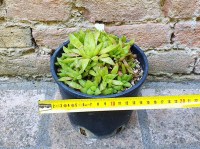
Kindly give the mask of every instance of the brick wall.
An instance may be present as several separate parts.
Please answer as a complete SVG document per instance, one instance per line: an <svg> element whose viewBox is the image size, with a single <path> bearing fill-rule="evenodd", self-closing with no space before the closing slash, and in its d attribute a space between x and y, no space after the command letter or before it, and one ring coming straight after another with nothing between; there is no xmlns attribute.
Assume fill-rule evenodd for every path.
<svg viewBox="0 0 200 149"><path fill-rule="evenodd" d="M68 34L82 28L91 28L95 22L106 23L106 31L118 35L125 35L130 39L134 38L136 42L147 54L150 65L149 79L161 79L165 78L178 79L200 79L200 0L192 0L188 1L178 0L144 0L140 1L132 0L82 0L0 0L0 76L20 76L27 77L50 76L49 64L50 56L54 49L68 39Z"/></svg>

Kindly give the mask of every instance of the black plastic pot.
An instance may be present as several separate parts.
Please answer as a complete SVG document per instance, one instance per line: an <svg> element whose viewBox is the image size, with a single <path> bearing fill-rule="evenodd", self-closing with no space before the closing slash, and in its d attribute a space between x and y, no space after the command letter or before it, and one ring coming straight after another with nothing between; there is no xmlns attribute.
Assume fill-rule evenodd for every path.
<svg viewBox="0 0 200 149"><path fill-rule="evenodd" d="M69 118L71 122L80 133L86 136L93 137L104 137L112 135L121 131L125 126L129 120L131 115L132 111L107 111L103 112L86 112L80 113L82 112L72 113L68 114ZM140 62L141 65L143 70L144 71L143 76L139 82L131 88L119 93L110 95L102 96L104 95L96 96L88 95L77 91L69 87L63 83L58 81L57 70L57 66L55 66L55 62L57 61L57 57L61 57L61 56L63 52L63 46L67 46L69 42L70 41L67 41L56 50L51 58L51 72L54 79L58 85L63 99L85 98L111 98L120 97L139 96L140 88L146 79L146 78L148 74L148 62L147 58L144 53L138 46L134 44L131 48L132 53L137 54L137 57Z"/></svg>

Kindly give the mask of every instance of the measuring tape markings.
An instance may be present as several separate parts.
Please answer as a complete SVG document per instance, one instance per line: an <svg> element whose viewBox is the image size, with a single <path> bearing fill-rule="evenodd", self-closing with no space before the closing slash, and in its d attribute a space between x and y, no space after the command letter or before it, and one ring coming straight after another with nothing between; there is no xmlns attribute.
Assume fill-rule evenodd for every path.
<svg viewBox="0 0 200 149"><path fill-rule="evenodd" d="M53 113L74 112L80 112L99 111L103 111L124 110L130 110L151 109L160 109L181 108L195 108L200 107L200 95L186 95L182 96L161 96L139 97L133 97L111 98L105 98L97 99L99 98L91 99L78 99L56 100L45 100L39 101L39 112L42 113Z"/></svg>

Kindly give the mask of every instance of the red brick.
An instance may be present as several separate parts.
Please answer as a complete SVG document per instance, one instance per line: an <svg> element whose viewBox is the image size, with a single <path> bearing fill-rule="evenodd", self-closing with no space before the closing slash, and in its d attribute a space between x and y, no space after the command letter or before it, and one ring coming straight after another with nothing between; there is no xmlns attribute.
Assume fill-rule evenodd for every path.
<svg viewBox="0 0 200 149"><path fill-rule="evenodd" d="M150 70L149 73L152 74L164 74L169 73L173 74L175 73L188 74L192 72L194 63L195 61L194 57L191 54L184 51L177 51L179 50L175 51L152 54L148 56Z"/></svg>
<svg viewBox="0 0 200 149"><path fill-rule="evenodd" d="M33 36L35 40L37 45L39 46L43 46L51 49L55 49L61 44L66 41L67 41L67 40L69 33L71 33L77 30L76 28L67 28L63 29L53 28L41 28L37 29L33 29Z"/></svg>
<svg viewBox="0 0 200 149"><path fill-rule="evenodd" d="M200 1L198 0L163 0L165 1L164 4L163 9L164 15L172 18L187 18L196 17L200 16Z"/></svg>
<svg viewBox="0 0 200 149"><path fill-rule="evenodd" d="M195 23L190 21L188 22L184 22L176 24L175 29L175 38L174 40L178 46L179 45L186 46L190 48L200 48L200 22Z"/></svg>
<svg viewBox="0 0 200 149"><path fill-rule="evenodd" d="M159 0L150 1L146 0L139 1L121 0L109 0L111 1L105 0L100 1L98 0L92 0L94 1L88 0L83 0L85 1L78 0L78 2L76 2L76 6L79 7L86 9L85 10L84 16L92 22L98 21L109 22L122 22L137 21L141 21L147 19L155 19L159 17L161 13L159 6Z"/></svg>
<svg viewBox="0 0 200 149"><path fill-rule="evenodd" d="M7 0L6 2L7 8L7 17L22 20L30 20L49 21L64 21L69 19L70 15L71 6L70 5L67 1L63 0L20 0L14 0L16 1L11 0Z"/></svg>
<svg viewBox="0 0 200 149"><path fill-rule="evenodd" d="M148 23L150 24L142 24L130 25L116 26L110 27L106 27L106 31L114 34L119 36L124 35L125 35L129 38L127 39L135 39L135 43L139 46L145 48L156 48L165 46L170 44L170 39L172 31L171 31L169 26L170 25Z"/></svg>

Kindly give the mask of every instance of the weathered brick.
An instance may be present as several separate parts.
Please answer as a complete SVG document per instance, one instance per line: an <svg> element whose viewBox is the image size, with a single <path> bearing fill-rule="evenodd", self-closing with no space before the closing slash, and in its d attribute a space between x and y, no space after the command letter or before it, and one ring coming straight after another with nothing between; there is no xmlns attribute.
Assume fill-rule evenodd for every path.
<svg viewBox="0 0 200 149"><path fill-rule="evenodd" d="M184 51L169 51L171 52L166 52L154 54L149 55L148 57L150 69L149 73L151 74L155 74L172 73L183 73L187 74L191 72L193 70L193 66L195 61L194 57L191 54Z"/></svg>
<svg viewBox="0 0 200 149"><path fill-rule="evenodd" d="M70 5L66 0L44 0L46 1L38 0L14 0L16 1L11 0L7 0L6 2L7 8L7 17L22 20L30 20L49 21L65 21L69 19L70 15L71 6Z"/></svg>
<svg viewBox="0 0 200 149"><path fill-rule="evenodd" d="M68 36L68 34L77 30L76 28L67 28L63 29L53 28L40 28L38 29L33 29L33 37L35 40L37 45L40 46L44 46L48 48L54 49L58 47L61 44L67 40Z"/></svg>
<svg viewBox="0 0 200 149"><path fill-rule="evenodd" d="M197 22L195 23L191 21L186 21L188 22L181 22L177 24L176 23L175 30L175 38L174 40L178 46L179 45L186 46L190 48L200 48L200 22Z"/></svg>
<svg viewBox="0 0 200 149"><path fill-rule="evenodd" d="M42 56L38 56L36 59L36 62L37 74L50 74L50 55L40 55Z"/></svg>
<svg viewBox="0 0 200 149"><path fill-rule="evenodd" d="M200 15L200 1L198 0L182 1L184 0L165 0L164 4L163 5L163 9L164 15L172 18L184 18L199 17Z"/></svg>
<svg viewBox="0 0 200 149"><path fill-rule="evenodd" d="M29 75L42 75L49 74L50 70L49 71L50 65L50 56L46 55L40 56L36 56L38 55L34 53L32 54L26 55L14 58L10 57L0 56L0 75L6 75L13 76L20 75L18 76Z"/></svg>
<svg viewBox="0 0 200 149"><path fill-rule="evenodd" d="M200 55L199 53L199 58L197 60L196 66L194 70L196 72L194 73L200 74Z"/></svg>
<svg viewBox="0 0 200 149"><path fill-rule="evenodd" d="M169 25L159 24L147 23L149 24L142 24L128 25L116 26L110 27L106 27L106 31L114 34L120 36L125 35L130 39L135 39L136 44L141 47L146 48L156 48L165 46L170 44L170 39L172 31L171 32L170 27Z"/></svg>
<svg viewBox="0 0 200 149"><path fill-rule="evenodd" d="M6 15L6 9L0 8L0 18L4 18Z"/></svg>
<svg viewBox="0 0 200 149"><path fill-rule="evenodd" d="M7 28L0 28L0 48L20 48L31 47L32 45L31 35L31 31L30 28L25 28L13 27L9 27Z"/></svg>
<svg viewBox="0 0 200 149"><path fill-rule="evenodd" d="M159 8L159 0L144 0L140 1L130 0L117 0L119 1L113 0L109 1L105 0L101 1L97 0L89 1L91 0L83 0L85 1L78 0L78 2L76 2L76 6L79 7L86 9L85 10L84 16L92 22L98 21L109 22L122 22L137 21L141 21L147 19L155 19L159 17L161 13L160 9Z"/></svg>

